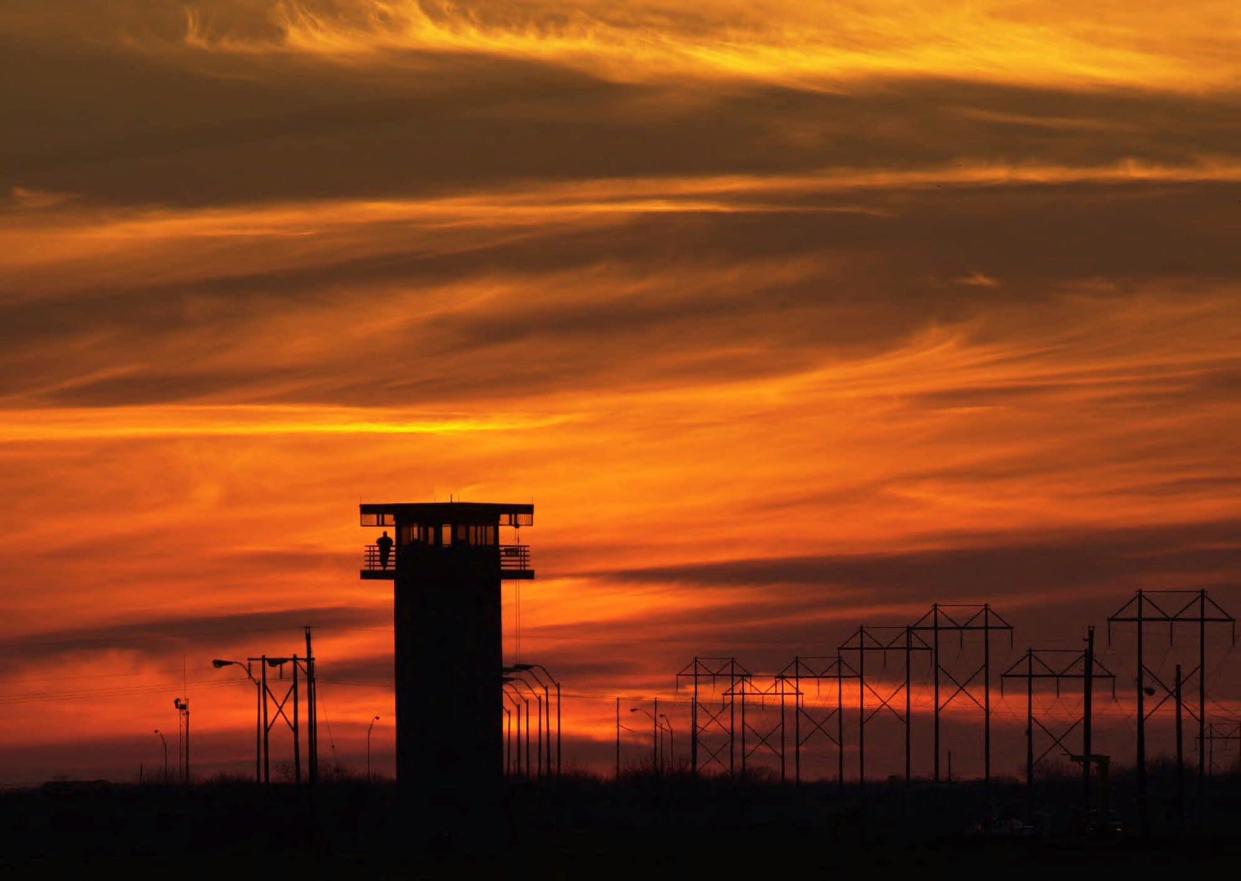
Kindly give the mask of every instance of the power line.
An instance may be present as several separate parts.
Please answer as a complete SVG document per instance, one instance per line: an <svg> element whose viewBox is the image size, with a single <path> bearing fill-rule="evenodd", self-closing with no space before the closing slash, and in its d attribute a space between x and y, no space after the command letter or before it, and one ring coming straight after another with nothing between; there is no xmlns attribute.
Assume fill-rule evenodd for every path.
<svg viewBox="0 0 1241 881"><path fill-rule="evenodd" d="M59 692L32 692L10 695L0 695L0 705L11 705L25 703L79 700L84 698L132 696L176 689L187 684L193 684L205 687L235 687L238 683L232 680L223 681L217 678L178 682L149 684L99 689L81 689Z"/></svg>

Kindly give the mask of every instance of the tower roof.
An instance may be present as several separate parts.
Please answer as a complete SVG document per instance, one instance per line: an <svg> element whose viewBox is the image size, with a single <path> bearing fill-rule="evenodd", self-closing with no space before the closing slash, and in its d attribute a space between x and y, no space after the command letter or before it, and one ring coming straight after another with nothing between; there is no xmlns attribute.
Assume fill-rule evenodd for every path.
<svg viewBox="0 0 1241 881"><path fill-rule="evenodd" d="M513 526L533 525L533 503L424 502L420 503L364 503L360 505L361 526L386 526L401 523L440 524L495 524Z"/></svg>

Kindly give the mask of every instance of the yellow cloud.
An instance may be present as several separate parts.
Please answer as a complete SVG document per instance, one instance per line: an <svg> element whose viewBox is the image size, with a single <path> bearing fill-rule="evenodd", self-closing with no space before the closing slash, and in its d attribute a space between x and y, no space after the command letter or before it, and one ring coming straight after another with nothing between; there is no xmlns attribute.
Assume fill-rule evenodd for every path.
<svg viewBox="0 0 1241 881"><path fill-rule="evenodd" d="M275 6L275 20L284 33L280 48L346 59L410 49L476 52L546 59L582 67L618 79L651 79L671 74L762 79L813 87L870 75L925 75L1039 84L1124 85L1180 90L1235 87L1240 69L1230 36L1241 31L1241 16L1233 3L1204 0L1168 7L1115 2L1080 4L1051 0L1033 3L899 0L832 3L714 0L692 5L654 0L620 5L594 0L561 3L415 2L411 0L369 0L340 8L287 0ZM211 45L200 20L188 31L195 45Z"/></svg>

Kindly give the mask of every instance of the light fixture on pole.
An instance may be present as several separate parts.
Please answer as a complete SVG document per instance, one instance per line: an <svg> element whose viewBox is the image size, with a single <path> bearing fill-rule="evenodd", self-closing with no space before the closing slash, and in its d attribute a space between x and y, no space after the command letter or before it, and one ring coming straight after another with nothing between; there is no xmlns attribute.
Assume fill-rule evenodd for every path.
<svg viewBox="0 0 1241 881"><path fill-rule="evenodd" d="M179 714L179 732L183 732L183 748L180 760L182 764L181 775L183 783L188 784L190 777L190 710L188 698L184 699L174 697L174 706Z"/></svg>
<svg viewBox="0 0 1241 881"><path fill-rule="evenodd" d="M368 782L373 780L371 760L371 737L375 721L380 721L380 715L375 715L371 720L367 732L367 778Z"/></svg>
<svg viewBox="0 0 1241 881"><path fill-rule="evenodd" d="M517 686L523 686L535 700L536 706L537 733L536 750L536 761L534 766L537 770L537 776L542 777L544 773L544 761L545 757L544 744L544 696L528 682L518 676L502 676L502 683ZM548 766L546 770L550 774L550 753L548 749L546 757ZM527 724L527 744L529 739L529 728ZM547 739L550 743L550 729L547 733ZM530 770L529 762L527 763L527 774ZM546 694L546 685L542 689Z"/></svg>
<svg viewBox="0 0 1241 881"><path fill-rule="evenodd" d="M167 741L164 735L159 729L155 729L154 733L160 737L163 745L164 767L164 782L166 786L169 781L169 767L168 746Z"/></svg>
<svg viewBox="0 0 1241 881"><path fill-rule="evenodd" d="M255 730L256 740L255 763L256 782L262 782L262 707L263 703L262 682L252 674L249 664L234 660L220 659L212 659L212 664L215 669L220 669L230 666L237 666L243 671L247 678L256 687L256 721Z"/></svg>
<svg viewBox="0 0 1241 881"><path fill-rule="evenodd" d="M561 687L559 682L543 664L521 663L504 668L504 673L521 672L529 672L543 689L547 698L545 702L548 728L548 734L546 750L549 772L552 766L551 757L551 742L550 697L548 693L548 686L554 687L556 695L556 748L555 771L556 776L560 775L562 766L561 757L562 740L561 735ZM542 681L546 676L547 682Z"/></svg>
<svg viewBox="0 0 1241 881"><path fill-rule="evenodd" d="M675 751L674 730L668 715L660 713L660 718L665 722L665 728L669 737L669 751L668 758L665 762L665 767L667 767L669 760L675 771Z"/></svg>
<svg viewBox="0 0 1241 881"><path fill-rule="evenodd" d="M660 769L659 764L659 748L660 738L659 734L660 728L657 716L642 708L636 707L631 707L628 712L633 713L640 712L652 720L652 772L658 774ZM655 706L658 706L656 698Z"/></svg>

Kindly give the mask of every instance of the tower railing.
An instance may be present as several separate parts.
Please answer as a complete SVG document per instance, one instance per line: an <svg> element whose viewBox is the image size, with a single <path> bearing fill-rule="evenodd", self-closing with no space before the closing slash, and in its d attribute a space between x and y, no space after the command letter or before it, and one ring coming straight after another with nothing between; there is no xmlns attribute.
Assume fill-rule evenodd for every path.
<svg viewBox="0 0 1241 881"><path fill-rule="evenodd" d="M526 572L530 570L530 545L499 545L501 572L511 573L518 572Z"/></svg>
<svg viewBox="0 0 1241 881"><path fill-rule="evenodd" d="M382 565L382 560L379 547L373 544L364 547L363 571L395 571L396 554L394 548L390 550L386 567Z"/></svg>
<svg viewBox="0 0 1241 881"><path fill-rule="evenodd" d="M501 573L522 573L531 571L530 545L498 545ZM384 566L378 545L373 544L364 546L363 571L370 572L395 572L397 552L393 547L389 554L386 567Z"/></svg>

